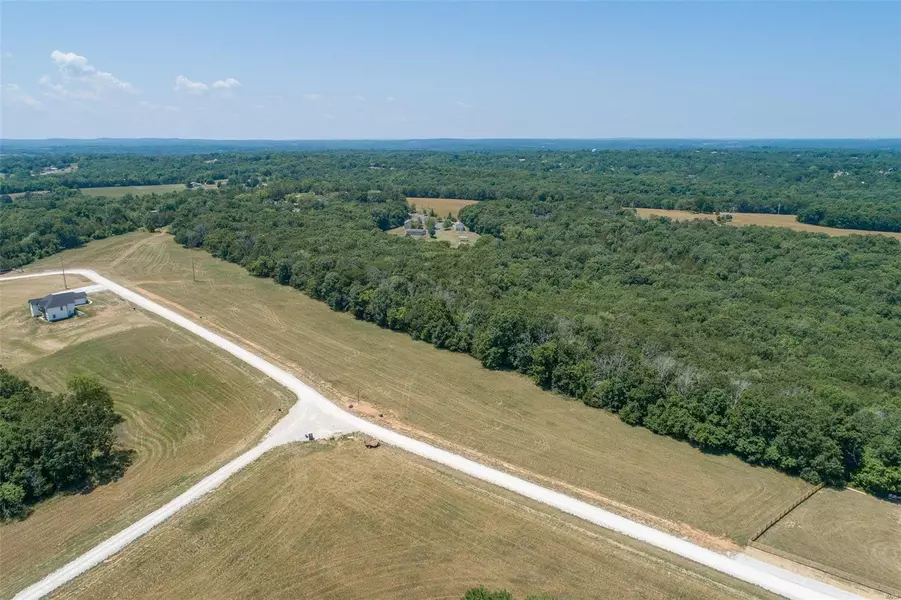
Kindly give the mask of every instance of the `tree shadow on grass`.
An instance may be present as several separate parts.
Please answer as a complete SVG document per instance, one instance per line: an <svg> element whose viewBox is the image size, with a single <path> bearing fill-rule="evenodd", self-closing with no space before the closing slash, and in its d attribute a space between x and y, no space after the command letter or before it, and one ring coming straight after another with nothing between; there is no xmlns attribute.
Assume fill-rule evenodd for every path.
<svg viewBox="0 0 901 600"><path fill-rule="evenodd" d="M136 451L132 449L119 448L121 449L114 449L109 455L96 458L91 479L84 492L89 492L95 487L113 482L121 478L125 473L127 469L134 461L137 455Z"/></svg>

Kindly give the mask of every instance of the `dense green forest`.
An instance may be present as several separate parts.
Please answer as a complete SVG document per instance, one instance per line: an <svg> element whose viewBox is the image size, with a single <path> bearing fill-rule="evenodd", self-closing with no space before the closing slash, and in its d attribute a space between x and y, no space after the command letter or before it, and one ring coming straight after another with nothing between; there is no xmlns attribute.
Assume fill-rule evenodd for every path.
<svg viewBox="0 0 901 600"><path fill-rule="evenodd" d="M687 209L701 211L764 212L797 214L804 223L901 232L901 153L881 150L694 149L621 151L551 151L535 150L490 152L357 151L221 153L181 156L90 155L60 154L14 155L0 157L0 193L103 186L202 182L207 183L227 179L234 185L254 184L286 178L320 188L316 191L394 189L409 196L531 200L593 198L626 206ZM78 165L72 173L40 175L42 168Z"/></svg>
<svg viewBox="0 0 901 600"><path fill-rule="evenodd" d="M386 185L374 191L348 167L348 180L334 167L327 179L264 180L265 185L230 185L219 190L111 200L89 199L63 192L0 204L1 257L21 264L65 247L55 233L72 227L78 232L67 244L141 227L169 225L177 241L244 266L252 273L294 287L336 309L450 350L471 353L488 368L518 370L546 388L617 414L624 422L687 441L708 452L732 452L745 460L834 485L852 483L878 495L901 492L901 243L874 235L831 238L781 229L641 220L619 209L620 201L585 189L485 201L464 209L460 218L483 237L467 249L386 235L381 231L401 224L407 212L403 188ZM47 233L27 246L31 222L40 223Z"/></svg>
<svg viewBox="0 0 901 600"><path fill-rule="evenodd" d="M113 402L107 390L93 378L77 377L70 381L67 393L53 394L40 389L0 368L0 520L20 517L27 513L29 505L63 490L84 488L108 481L121 475L128 463L129 452L114 450L115 436L114 427L123 420L113 409Z"/></svg>

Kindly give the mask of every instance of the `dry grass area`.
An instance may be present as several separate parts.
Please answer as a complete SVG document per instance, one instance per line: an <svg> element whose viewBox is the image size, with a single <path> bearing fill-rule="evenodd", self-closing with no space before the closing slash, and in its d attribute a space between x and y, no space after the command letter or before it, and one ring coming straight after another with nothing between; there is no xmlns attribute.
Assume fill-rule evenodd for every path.
<svg viewBox="0 0 901 600"><path fill-rule="evenodd" d="M706 455L686 444L623 424L617 417L538 389L526 378L513 373L489 372L469 356L447 352L331 310L293 289L248 275L242 268L178 246L168 234L137 233L95 242L65 254L66 265L92 267L198 320L202 315L204 324L290 370L331 398L355 405L400 430L614 510L711 545L729 545L721 537L744 543L755 530L809 488L805 482L766 469L751 467L733 457ZM191 257L196 265L198 283L191 280ZM52 260L32 266L33 270L52 266Z"/></svg>
<svg viewBox="0 0 901 600"><path fill-rule="evenodd" d="M71 345L149 324L149 319L141 312L134 311L127 303L119 301L110 294L91 295L92 304L77 307L79 311L87 315L52 323L30 317L27 303L29 299L64 290L63 278L61 276L18 281L0 284L0 331L4 332L0 338L0 364L11 369L46 356ZM77 276L67 274L66 281L70 289L91 284L90 280Z"/></svg>
<svg viewBox="0 0 901 600"><path fill-rule="evenodd" d="M49 191L31 191L29 192L18 192L9 194L11 198L15 199L23 197L28 194L37 195L42 195L50 193Z"/></svg>
<svg viewBox="0 0 901 600"><path fill-rule="evenodd" d="M438 216L443 218L450 214L457 217L461 209L466 206L477 203L473 200L455 199L409 197L405 200L412 206L415 205L420 212L427 211L432 208Z"/></svg>
<svg viewBox="0 0 901 600"><path fill-rule="evenodd" d="M868 581L889 589L901 597L901 505L885 502L852 490L841 491L824 489L813 496L766 533L758 542L784 553L796 556L837 575Z"/></svg>
<svg viewBox="0 0 901 600"><path fill-rule="evenodd" d="M52 278L0 283L0 359L5 366L43 388L61 392L71 375L94 374L110 387L117 409L126 419L118 432L122 446L136 451L134 462L121 479L85 494L61 495L38 505L27 519L0 526L0 597L8 597L169 500L208 473L255 443L294 400L292 395L247 366L189 334L134 308L109 293L91 294L92 304L82 307L88 315L50 324L30 317L25 300L62 289L62 282ZM77 282L69 275L70 288Z"/></svg>
<svg viewBox="0 0 901 600"><path fill-rule="evenodd" d="M180 191L186 189L185 184L161 184L157 185L119 186L98 187L88 188L81 188L82 195L93 196L121 197L128 194L139 195L145 195L153 193L165 193L175 191Z"/></svg>
<svg viewBox="0 0 901 600"><path fill-rule="evenodd" d="M360 440L345 439L335 442L279 447L234 477L221 488L55 594L59 598L343 598L460 598L467 588L477 584L509 589L522 598L526 593L544 592L571 598L664 599L711 599L767 597L764 592L611 534L520 503L502 493L394 449L364 450Z"/></svg>
<svg viewBox="0 0 901 600"><path fill-rule="evenodd" d="M799 223L794 215L781 215L750 213L728 213L733 215L733 220L728 224L736 226L744 226L753 225L775 227L783 227L798 231L817 233L824 233L831 236L864 235L882 235L892 237L901 240L901 233L845 229ZM638 208L628 210L633 210L642 218L650 218L664 216L676 221L696 220L698 219L715 221L717 215L678 210Z"/></svg>

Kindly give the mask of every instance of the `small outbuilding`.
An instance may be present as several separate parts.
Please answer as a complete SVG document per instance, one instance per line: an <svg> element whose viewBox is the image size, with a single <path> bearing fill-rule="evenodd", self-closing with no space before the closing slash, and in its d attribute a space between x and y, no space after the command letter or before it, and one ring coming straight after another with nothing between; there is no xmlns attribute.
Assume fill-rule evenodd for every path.
<svg viewBox="0 0 901 600"><path fill-rule="evenodd" d="M422 238L428 236L427 230L423 229L407 229L405 235L408 237Z"/></svg>
<svg viewBox="0 0 901 600"><path fill-rule="evenodd" d="M49 322L53 322L74 316L75 314L75 306L86 304L88 300L85 292L64 292L48 295L42 298L29 300L29 309L33 317L42 317Z"/></svg>
<svg viewBox="0 0 901 600"><path fill-rule="evenodd" d="M465 227L463 223L459 221L458 221L454 223L454 230L458 232L465 231Z"/></svg>

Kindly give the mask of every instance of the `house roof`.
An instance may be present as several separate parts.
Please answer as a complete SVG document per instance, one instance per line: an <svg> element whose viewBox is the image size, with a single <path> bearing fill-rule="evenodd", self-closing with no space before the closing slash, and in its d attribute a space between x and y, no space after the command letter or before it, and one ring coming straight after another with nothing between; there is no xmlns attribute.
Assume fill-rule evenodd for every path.
<svg viewBox="0 0 901 600"><path fill-rule="evenodd" d="M410 236L419 237L427 235L427 231L424 229L408 229L407 231L407 235Z"/></svg>
<svg viewBox="0 0 901 600"><path fill-rule="evenodd" d="M73 303L77 300L81 300L86 299L86 292L63 292L49 295L42 298L29 300L29 304L36 305L41 310L45 311L49 309L60 307L68 304Z"/></svg>

